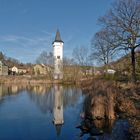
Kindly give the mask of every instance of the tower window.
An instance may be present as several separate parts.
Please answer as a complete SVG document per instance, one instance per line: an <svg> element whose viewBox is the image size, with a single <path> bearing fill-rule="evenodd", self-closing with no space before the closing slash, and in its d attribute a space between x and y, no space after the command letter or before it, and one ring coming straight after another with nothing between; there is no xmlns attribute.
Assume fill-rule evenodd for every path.
<svg viewBox="0 0 140 140"><path fill-rule="evenodd" d="M57 56L57 59L60 59L60 56Z"/></svg>

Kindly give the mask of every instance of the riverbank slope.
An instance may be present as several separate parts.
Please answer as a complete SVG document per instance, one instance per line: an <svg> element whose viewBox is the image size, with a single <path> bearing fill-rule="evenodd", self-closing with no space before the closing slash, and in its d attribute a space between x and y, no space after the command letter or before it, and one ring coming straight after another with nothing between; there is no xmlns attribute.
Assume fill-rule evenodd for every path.
<svg viewBox="0 0 140 140"><path fill-rule="evenodd" d="M91 116L93 120L94 119L119 119L119 118L128 120L130 125L130 127L129 132L132 134L131 139L139 140L140 138L140 84L139 82L135 84L131 83L125 83L121 82L109 81L102 79L94 79L92 80L86 80L81 83L81 86L84 92L88 94L85 100L84 106L84 110L85 116Z"/></svg>

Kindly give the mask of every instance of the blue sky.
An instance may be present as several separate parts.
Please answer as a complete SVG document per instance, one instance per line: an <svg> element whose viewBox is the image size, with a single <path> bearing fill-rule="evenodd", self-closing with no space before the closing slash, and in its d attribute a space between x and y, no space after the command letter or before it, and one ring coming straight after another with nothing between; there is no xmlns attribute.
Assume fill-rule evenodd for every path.
<svg viewBox="0 0 140 140"><path fill-rule="evenodd" d="M97 23L97 19L101 16L103 16L110 6L113 0L0 0L0 50L5 54L10 57L16 58L25 63L30 62L34 63L36 59L43 50L48 52L53 51L52 42L54 39L57 28L59 28L61 35L61 37L64 42L64 56L72 57L71 56L73 48L80 46L84 46L90 48L90 44L92 36L101 28Z"/></svg>

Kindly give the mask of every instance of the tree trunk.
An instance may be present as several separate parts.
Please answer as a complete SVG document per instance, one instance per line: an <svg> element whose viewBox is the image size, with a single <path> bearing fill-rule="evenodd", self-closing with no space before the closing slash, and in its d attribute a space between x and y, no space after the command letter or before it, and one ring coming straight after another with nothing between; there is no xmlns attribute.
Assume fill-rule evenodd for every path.
<svg viewBox="0 0 140 140"><path fill-rule="evenodd" d="M135 67L135 51L132 47L131 52L131 57L132 71L132 81L135 82L136 82L136 78Z"/></svg>

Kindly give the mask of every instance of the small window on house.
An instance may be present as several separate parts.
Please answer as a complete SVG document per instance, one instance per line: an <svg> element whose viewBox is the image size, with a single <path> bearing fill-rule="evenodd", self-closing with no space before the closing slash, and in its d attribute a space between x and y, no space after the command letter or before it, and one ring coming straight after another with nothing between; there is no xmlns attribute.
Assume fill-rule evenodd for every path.
<svg viewBox="0 0 140 140"><path fill-rule="evenodd" d="M57 59L60 59L60 56L57 56Z"/></svg>

